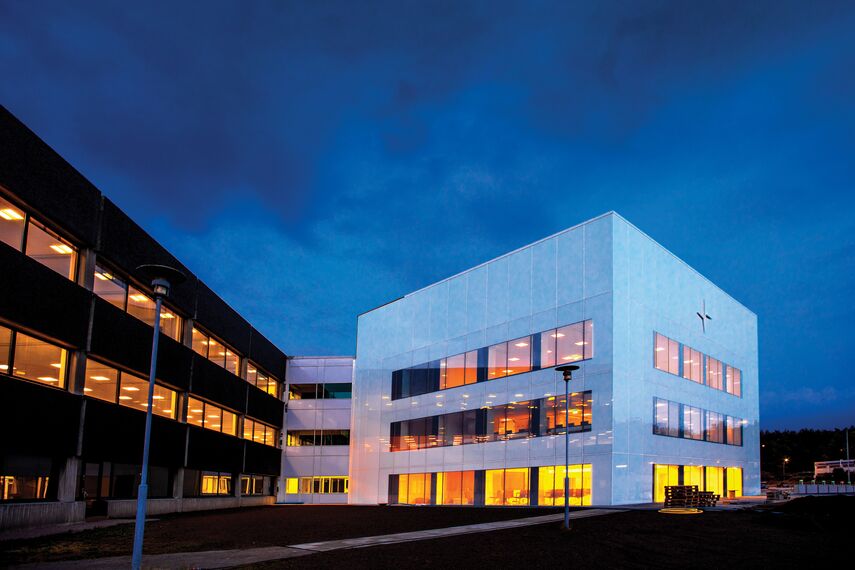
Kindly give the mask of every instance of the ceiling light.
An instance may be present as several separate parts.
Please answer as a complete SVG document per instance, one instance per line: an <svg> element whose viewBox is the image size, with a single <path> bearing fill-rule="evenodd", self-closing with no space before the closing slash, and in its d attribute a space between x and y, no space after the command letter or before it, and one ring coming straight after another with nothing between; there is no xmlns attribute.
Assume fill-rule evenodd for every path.
<svg viewBox="0 0 855 570"><path fill-rule="evenodd" d="M524 342L518 342L517 344L516 342L514 346L519 347L524 347L528 346L528 343Z"/></svg>
<svg viewBox="0 0 855 570"><path fill-rule="evenodd" d="M213 418L218 418L221 416L218 414L208 414L208 416L206 417Z"/></svg>
<svg viewBox="0 0 855 570"><path fill-rule="evenodd" d="M17 211L11 208L6 208L4 209L0 209L0 217L8 221L18 221L23 220L23 216Z"/></svg>
<svg viewBox="0 0 855 570"><path fill-rule="evenodd" d="M665 350L665 348L663 347L656 347L655 351L658 352Z"/></svg>
<svg viewBox="0 0 855 570"><path fill-rule="evenodd" d="M56 378L51 377L47 376L43 376L36 379L47 382L58 382L58 379Z"/></svg>
<svg viewBox="0 0 855 570"><path fill-rule="evenodd" d="M129 396L120 395L119 398L121 400L130 400L133 399Z"/></svg>
<svg viewBox="0 0 855 570"><path fill-rule="evenodd" d="M556 334L550 335L555 338L563 338L565 335L562 333L558 333Z"/></svg>
<svg viewBox="0 0 855 570"><path fill-rule="evenodd" d="M61 368L61 363L51 363L50 366L56 368Z"/></svg>
<svg viewBox="0 0 855 570"><path fill-rule="evenodd" d="M100 376L90 376L91 379L98 381L107 381L111 379L109 377L98 375Z"/></svg>
<svg viewBox="0 0 855 570"><path fill-rule="evenodd" d="M172 319L176 316L168 312L163 312L160 316L164 319Z"/></svg>
<svg viewBox="0 0 855 570"><path fill-rule="evenodd" d="M192 412L198 413L202 413L204 411L201 409L191 409Z"/></svg>
<svg viewBox="0 0 855 570"><path fill-rule="evenodd" d="M578 341L574 343L577 346L582 346L588 343L585 342L583 341Z"/></svg>
<svg viewBox="0 0 855 570"><path fill-rule="evenodd" d="M139 391L139 388L134 386L123 386L122 389L128 391Z"/></svg>
<svg viewBox="0 0 855 570"><path fill-rule="evenodd" d="M67 255L73 253L72 248L67 245L63 244L53 244L49 246L52 250L59 254Z"/></svg>
<svg viewBox="0 0 855 570"><path fill-rule="evenodd" d="M520 360L520 358L516 357L511 357L513 358L509 358L509 361L515 362Z"/></svg>
<svg viewBox="0 0 855 570"><path fill-rule="evenodd" d="M154 395L153 398L155 400L161 400L165 399L165 397L160 395Z"/></svg>
<svg viewBox="0 0 855 570"><path fill-rule="evenodd" d="M141 302L139 303L145 302L149 300L148 297L142 294L133 294L129 296L130 299L136 302Z"/></svg>
<svg viewBox="0 0 855 570"><path fill-rule="evenodd" d="M94 391L90 388L86 387L83 388L84 392L91 392Z"/></svg>
<svg viewBox="0 0 855 570"><path fill-rule="evenodd" d="M8 370L8 365L4 364L0 365L0 370Z"/></svg>

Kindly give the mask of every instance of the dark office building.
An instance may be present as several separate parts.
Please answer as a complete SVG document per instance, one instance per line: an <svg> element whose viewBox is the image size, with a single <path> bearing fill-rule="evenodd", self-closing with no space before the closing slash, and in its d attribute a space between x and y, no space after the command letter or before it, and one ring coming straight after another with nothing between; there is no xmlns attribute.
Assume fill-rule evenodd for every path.
<svg viewBox="0 0 855 570"><path fill-rule="evenodd" d="M154 306L148 280L134 268L153 263L178 267L188 280L174 287L164 305L154 401L149 486L150 514L273 503L280 466L280 436L283 419L282 389L287 357L64 160L5 109L0 106L0 403L0 529L54 522L80 521L87 515L129 516L133 513L141 463Z"/></svg>

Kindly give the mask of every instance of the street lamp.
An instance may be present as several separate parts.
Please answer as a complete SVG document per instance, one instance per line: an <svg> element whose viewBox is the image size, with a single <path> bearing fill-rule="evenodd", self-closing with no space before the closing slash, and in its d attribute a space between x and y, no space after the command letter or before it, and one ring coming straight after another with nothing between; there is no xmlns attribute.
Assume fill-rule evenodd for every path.
<svg viewBox="0 0 855 570"><path fill-rule="evenodd" d="M789 461L789 458L785 457L783 458L782 467L782 479L786 479L786 465Z"/></svg>
<svg viewBox="0 0 855 570"><path fill-rule="evenodd" d="M569 383L572 376L572 372L581 368L576 365L563 365L555 369L563 373L563 379L565 383L565 469L564 488L564 501L565 505L564 518L564 531L570 531L569 512L570 484L569 475L569 444L570 440L569 419Z"/></svg>
<svg viewBox="0 0 855 570"><path fill-rule="evenodd" d="M160 326L160 319L163 297L168 296L171 286L183 282L186 278L182 272L174 268L162 265L142 265L136 269L151 280L151 284L155 299L155 307L154 326L147 401L141 479L138 491L137 507L132 558L132 570L139 570L141 567L148 485L147 486L152 410L156 371L156 367Z"/></svg>

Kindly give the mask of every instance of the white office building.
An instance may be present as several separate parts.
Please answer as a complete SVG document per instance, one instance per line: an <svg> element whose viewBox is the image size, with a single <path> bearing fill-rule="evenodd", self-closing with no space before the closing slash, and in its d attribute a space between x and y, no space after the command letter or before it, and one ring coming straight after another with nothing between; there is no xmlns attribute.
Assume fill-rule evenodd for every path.
<svg viewBox="0 0 855 570"><path fill-rule="evenodd" d="M349 502L358 504L395 503L422 504L563 505L564 441L570 432L571 505L611 505L662 501L665 485L692 484L724 496L760 493L757 316L620 216L610 212L407 295L359 316L350 446ZM564 422L564 383L553 367L571 362L580 366L570 383L570 422ZM295 400L289 403L288 430L292 428Z"/></svg>
<svg viewBox="0 0 855 570"><path fill-rule="evenodd" d="M286 503L325 504L347 502L348 480L348 463L351 410L351 391L354 357L309 357L289 358L287 370L287 401L283 433L282 470L277 501Z"/></svg>

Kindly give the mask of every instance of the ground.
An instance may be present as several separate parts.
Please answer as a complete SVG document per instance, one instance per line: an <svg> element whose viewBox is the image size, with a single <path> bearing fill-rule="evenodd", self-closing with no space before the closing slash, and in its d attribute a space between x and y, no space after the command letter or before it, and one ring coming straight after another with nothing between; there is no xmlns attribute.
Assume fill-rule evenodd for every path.
<svg viewBox="0 0 855 570"><path fill-rule="evenodd" d="M698 568L745 567L803 567L834 559L834 554L850 550L842 539L852 537L855 497L810 497L779 506L737 511L712 511L690 516L663 515L655 511L631 511L575 521L572 533L562 533L559 525L551 524L407 543L317 554L259 565L252 568L385 567L433 567L488 564L499 567L556 564L563 566ZM149 554L297 544L307 542L376 535L517 518L560 511L548 509L310 506L281 506L165 516L147 526L145 552ZM69 535L0 543L0 567L28 562L57 561L131 553L132 524Z"/></svg>

